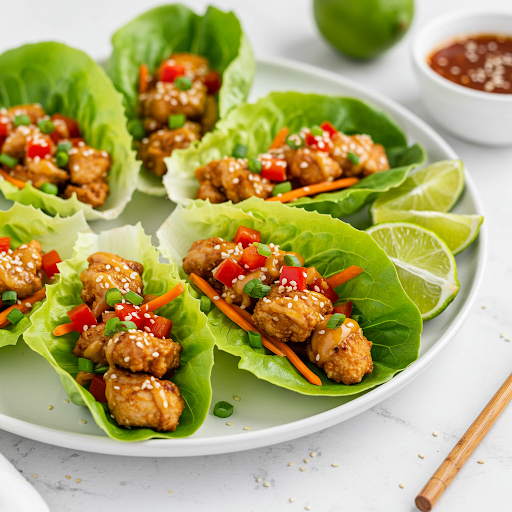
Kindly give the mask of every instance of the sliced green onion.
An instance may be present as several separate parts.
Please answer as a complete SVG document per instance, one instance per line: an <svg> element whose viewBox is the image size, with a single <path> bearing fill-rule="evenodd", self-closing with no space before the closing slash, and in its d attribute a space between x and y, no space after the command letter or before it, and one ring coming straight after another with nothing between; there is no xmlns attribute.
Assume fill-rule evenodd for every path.
<svg viewBox="0 0 512 512"><path fill-rule="evenodd" d="M327 328L330 329L336 329L343 324L347 316L339 313L334 313L329 319L327 323Z"/></svg>
<svg viewBox="0 0 512 512"><path fill-rule="evenodd" d="M260 174L262 171L262 162L257 158L250 158L248 161L248 165L251 172Z"/></svg>
<svg viewBox="0 0 512 512"><path fill-rule="evenodd" d="M65 142L59 142L57 146L57 149L58 153L63 152L63 153L67 153L71 150L73 146L71 142L67 141Z"/></svg>
<svg viewBox="0 0 512 512"><path fill-rule="evenodd" d="M114 317L110 319L106 322L105 329L105 333L104 331L105 336L111 336L117 332L118 332L118 324L120 323L120 319L118 317Z"/></svg>
<svg viewBox="0 0 512 512"><path fill-rule="evenodd" d="M17 127L21 125L30 125L31 123L30 117L27 115L19 115L14 118L14 126Z"/></svg>
<svg viewBox="0 0 512 512"><path fill-rule="evenodd" d="M256 298L263 298L271 291L271 287L262 283L259 279L253 279L245 284L243 291L251 297Z"/></svg>
<svg viewBox="0 0 512 512"><path fill-rule="evenodd" d="M348 152L347 157L347 159L351 161L354 165L358 165L359 163L360 157L356 154L352 152Z"/></svg>
<svg viewBox="0 0 512 512"><path fill-rule="evenodd" d="M51 134L54 130L55 128L53 123L51 120L47 119L48 120L42 120L38 122L38 127L41 132L47 134Z"/></svg>
<svg viewBox="0 0 512 512"><path fill-rule="evenodd" d="M273 196L277 196L277 195L289 192L292 190L292 186L291 182L287 181L285 181L274 186L273 191Z"/></svg>
<svg viewBox="0 0 512 512"><path fill-rule="evenodd" d="M2 305L6 306L10 306L16 304L17 300L17 292L13 291L4 291L1 296Z"/></svg>
<svg viewBox="0 0 512 512"><path fill-rule="evenodd" d="M91 360L84 358L79 357L81 358L78 358L78 370L90 373L94 373L94 364Z"/></svg>
<svg viewBox="0 0 512 512"><path fill-rule="evenodd" d="M178 114L174 115L170 115L168 119L168 125L170 129L175 129L183 127L186 121L186 116L183 114Z"/></svg>
<svg viewBox="0 0 512 512"><path fill-rule="evenodd" d="M10 314L7 314L6 319L10 321L11 323L15 325L19 323L23 318L24 316L22 312L19 309L15 308L8 313Z"/></svg>
<svg viewBox="0 0 512 512"><path fill-rule="evenodd" d="M145 137L146 133L146 131L142 122L138 119L132 119L128 121L127 126L129 132L135 140L140 140Z"/></svg>
<svg viewBox="0 0 512 512"><path fill-rule="evenodd" d="M144 298L131 290L125 294L124 299L132 303L133 305L137 306L143 302Z"/></svg>
<svg viewBox="0 0 512 512"><path fill-rule="evenodd" d="M246 145L240 144L236 144L236 145L233 151L232 156L236 158L245 158L247 154L248 149Z"/></svg>
<svg viewBox="0 0 512 512"><path fill-rule="evenodd" d="M68 153L64 152L58 152L56 156L56 160L57 166L62 168L66 166L69 162L69 158Z"/></svg>
<svg viewBox="0 0 512 512"><path fill-rule="evenodd" d="M13 168L18 162L19 161L15 158L7 154L3 153L0 156L0 162L10 168Z"/></svg>
<svg viewBox="0 0 512 512"><path fill-rule="evenodd" d="M200 304L200 308L203 313L207 313L211 311L212 301L206 295L202 295L204 296L201 296Z"/></svg>
<svg viewBox="0 0 512 512"><path fill-rule="evenodd" d="M304 140L302 136L298 133L294 133L289 135L288 135L285 140L286 144L292 149L297 149L303 146L304 146Z"/></svg>
<svg viewBox="0 0 512 512"><path fill-rule="evenodd" d="M58 193L58 187L54 184L46 182L41 185L40 190L45 193L48 194L53 195L57 195Z"/></svg>
<svg viewBox="0 0 512 512"><path fill-rule="evenodd" d="M249 342L252 348L262 348L262 341L261 334L257 332L252 331L248 331Z"/></svg>
<svg viewBox="0 0 512 512"><path fill-rule="evenodd" d="M117 327L118 329L123 331L130 330L134 329L137 330L137 327L135 323L131 321L125 320L124 321L120 321Z"/></svg>
<svg viewBox="0 0 512 512"><path fill-rule="evenodd" d="M115 288L109 288L106 293L105 295L105 299L108 305L112 307L116 306L115 305L115 304L122 303L123 298L122 294L119 289Z"/></svg>
<svg viewBox="0 0 512 512"><path fill-rule="evenodd" d="M102 374L106 373L107 370L108 372L109 366L100 366L95 368L93 373L98 374Z"/></svg>
<svg viewBox="0 0 512 512"><path fill-rule="evenodd" d="M225 401L221 401L215 404L213 414L218 417L222 418L226 418L232 415L233 414L234 406L229 403Z"/></svg>
<svg viewBox="0 0 512 512"><path fill-rule="evenodd" d="M302 266L299 259L294 255L286 254L284 257L284 261L287 266L301 267Z"/></svg>
<svg viewBox="0 0 512 512"><path fill-rule="evenodd" d="M192 82L190 78L184 76L180 76L174 80L174 83L177 89L184 91L191 89L192 85Z"/></svg>
<svg viewBox="0 0 512 512"><path fill-rule="evenodd" d="M311 133L315 136L323 136L324 130L320 127L317 125L316 125L311 128Z"/></svg>
<svg viewBox="0 0 512 512"><path fill-rule="evenodd" d="M269 246L265 244L259 243L257 244L257 248L258 254L259 254L266 257L270 257L272 254L272 252ZM254 242L253 245L255 245Z"/></svg>

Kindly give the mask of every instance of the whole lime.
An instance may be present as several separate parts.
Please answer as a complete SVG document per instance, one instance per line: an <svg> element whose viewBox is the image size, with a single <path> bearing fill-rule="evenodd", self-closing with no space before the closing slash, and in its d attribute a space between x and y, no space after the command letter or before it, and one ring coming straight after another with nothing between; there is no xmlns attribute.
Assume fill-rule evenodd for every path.
<svg viewBox="0 0 512 512"><path fill-rule="evenodd" d="M351 57L359 59L369 59L377 56L392 46L404 36L411 24L414 12L414 0L314 0L313 6L315 19L321 33L339 51Z"/></svg>

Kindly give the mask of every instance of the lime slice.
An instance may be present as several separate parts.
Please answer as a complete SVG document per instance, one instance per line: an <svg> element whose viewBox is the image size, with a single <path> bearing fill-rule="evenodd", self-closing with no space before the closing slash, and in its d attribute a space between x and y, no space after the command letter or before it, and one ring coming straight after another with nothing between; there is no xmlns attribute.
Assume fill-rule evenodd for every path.
<svg viewBox="0 0 512 512"><path fill-rule="evenodd" d="M392 210L385 208L381 208L372 211L373 223L375 224L385 222L400 221L413 223L431 230L444 240L454 255L458 254L467 248L474 240L478 234L481 225L483 221L483 217L478 215L463 215L430 211L420 211L412 210L408 211L398 210Z"/></svg>
<svg viewBox="0 0 512 512"><path fill-rule="evenodd" d="M457 277L455 258L446 244L435 233L420 226L404 222L387 222L370 227L367 231L384 250L394 265L401 283L406 293L419 309L423 320L429 320L440 314L456 296L459 290L459 284Z"/></svg>
<svg viewBox="0 0 512 512"><path fill-rule="evenodd" d="M371 211L382 208L401 210L430 210L442 212L448 212L456 203L464 188L464 172L463 163L459 160L444 160L427 166L409 176L399 187L390 190L378 198L372 206Z"/></svg>

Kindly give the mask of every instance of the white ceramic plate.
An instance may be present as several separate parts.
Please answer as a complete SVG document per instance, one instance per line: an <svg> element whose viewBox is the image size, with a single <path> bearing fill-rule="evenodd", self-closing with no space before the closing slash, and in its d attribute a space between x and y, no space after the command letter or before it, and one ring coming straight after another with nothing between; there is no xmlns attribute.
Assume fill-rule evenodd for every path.
<svg viewBox="0 0 512 512"><path fill-rule="evenodd" d="M431 364L454 336L465 320L480 284L485 258L486 223L474 244L457 258L461 289L457 298L441 316L425 324L418 361L387 383L365 394L349 398L309 397L288 391L259 380L250 373L237 369L237 358L216 350L213 372L213 404L223 399L235 404L235 412L228 420L215 417L210 413L202 427L190 438L170 440L154 440L138 443L128 443L111 440L97 427L87 409L64 402L67 398L53 369L38 355L30 351L24 343L0 350L0 428L39 441L72 449L120 455L161 457L205 455L239 451L279 443L321 430L346 420L377 404L402 388ZM266 59L259 62L251 101L273 90L291 90L355 96L376 104L391 114L405 130L410 142L418 141L424 146L431 161L457 157L453 150L426 124L401 106L343 77L317 68L280 59ZM125 212L116 221L91 223L95 231L141 220L148 233L154 233L174 207L170 201L137 193ZM467 185L463 197L454 210L458 213L483 213L473 181L467 174ZM5 209L8 203L0 198L0 208ZM240 401L233 401L233 395L241 397ZM235 425L227 426L225 421L232 421Z"/></svg>

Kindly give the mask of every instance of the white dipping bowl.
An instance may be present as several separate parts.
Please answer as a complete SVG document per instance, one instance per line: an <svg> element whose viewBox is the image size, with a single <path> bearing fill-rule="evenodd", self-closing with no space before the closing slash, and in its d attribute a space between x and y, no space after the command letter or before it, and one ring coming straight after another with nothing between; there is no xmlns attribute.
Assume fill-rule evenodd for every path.
<svg viewBox="0 0 512 512"><path fill-rule="evenodd" d="M413 65L419 82L423 101L430 115L447 131L458 137L481 145L496 146L512 145L512 94L500 94L475 90L452 82L435 72L427 63L427 57L446 43L449 43L463 35L502 34L512 37L512 11L492 11L479 9L458 11L439 17L424 27L419 33L413 43L412 50Z"/></svg>

